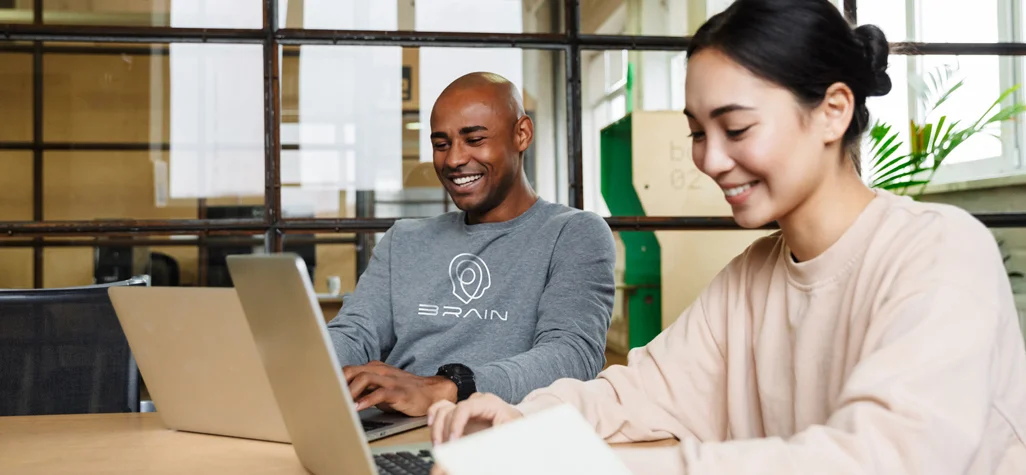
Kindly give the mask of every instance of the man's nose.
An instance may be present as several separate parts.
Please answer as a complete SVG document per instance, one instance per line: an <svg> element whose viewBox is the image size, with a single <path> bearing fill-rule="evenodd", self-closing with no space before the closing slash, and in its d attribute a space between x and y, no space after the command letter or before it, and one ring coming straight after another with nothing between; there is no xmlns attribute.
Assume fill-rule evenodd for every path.
<svg viewBox="0 0 1026 475"><path fill-rule="evenodd" d="M470 154L466 147L461 143L457 142L452 145L446 157L445 164L447 168L456 169L467 164L470 159Z"/></svg>

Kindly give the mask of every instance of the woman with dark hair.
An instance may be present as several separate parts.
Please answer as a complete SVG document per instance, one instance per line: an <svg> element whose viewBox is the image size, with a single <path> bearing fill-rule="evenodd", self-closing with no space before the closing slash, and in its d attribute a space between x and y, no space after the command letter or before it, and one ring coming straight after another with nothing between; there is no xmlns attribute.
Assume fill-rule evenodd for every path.
<svg viewBox="0 0 1026 475"><path fill-rule="evenodd" d="M631 442L675 438L682 442L668 457L646 457L634 467L640 473L735 474L1026 474L1026 352L1010 285L993 236L982 224L958 207L917 202L865 186L859 175L858 143L870 120L865 98L885 94L892 88L886 71L888 44L881 30L869 24L852 29L828 0L738 0L699 29L689 46L686 103L696 166L720 185L739 225L754 229L776 220L781 231L756 241L722 270L681 317L648 345L631 351L628 366L612 366L592 381L560 380L511 406L489 395L476 395L457 406L439 402L429 413L435 443L563 403L574 405L608 442Z"/></svg>

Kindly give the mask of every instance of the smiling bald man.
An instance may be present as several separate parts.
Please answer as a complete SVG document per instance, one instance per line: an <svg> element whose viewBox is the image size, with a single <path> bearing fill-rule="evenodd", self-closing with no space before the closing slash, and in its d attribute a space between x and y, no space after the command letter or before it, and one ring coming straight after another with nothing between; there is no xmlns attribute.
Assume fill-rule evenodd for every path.
<svg viewBox="0 0 1026 475"><path fill-rule="evenodd" d="M530 392L562 378L593 379L605 364L604 352L613 304L615 250L611 230L598 215L545 201L537 196L523 171L524 153L533 141L534 125L524 111L519 90L505 78L491 73L472 73L454 80L439 96L431 113L431 137L435 172L459 210L431 218L400 220L383 236L353 294L347 295L340 313L327 326L359 411L372 406L416 416L424 415L432 403L444 399L456 402L475 392L491 392L514 404Z"/></svg>

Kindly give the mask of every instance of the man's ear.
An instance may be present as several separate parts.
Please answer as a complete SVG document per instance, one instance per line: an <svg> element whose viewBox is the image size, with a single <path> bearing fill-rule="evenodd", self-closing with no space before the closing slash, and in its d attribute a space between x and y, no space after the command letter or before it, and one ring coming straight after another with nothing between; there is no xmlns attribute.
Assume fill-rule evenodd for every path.
<svg viewBox="0 0 1026 475"><path fill-rule="evenodd" d="M835 83L828 88L825 94L824 99L818 108L823 120L823 139L825 143L832 143L842 139L853 117L855 106L855 100L853 92L845 83Z"/></svg>
<svg viewBox="0 0 1026 475"><path fill-rule="evenodd" d="M521 154L527 150L533 141L533 133L534 129L533 122L529 116L525 114L516 121L514 130L515 138L515 144L519 153Z"/></svg>

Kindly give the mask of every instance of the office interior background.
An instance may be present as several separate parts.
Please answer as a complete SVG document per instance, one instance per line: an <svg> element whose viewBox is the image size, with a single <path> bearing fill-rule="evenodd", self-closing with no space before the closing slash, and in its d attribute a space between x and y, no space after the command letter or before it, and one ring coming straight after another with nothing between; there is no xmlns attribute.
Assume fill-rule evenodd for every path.
<svg viewBox="0 0 1026 475"><path fill-rule="evenodd" d="M688 38L705 20L731 3L727 0L0 0L0 288L55 288L109 282L147 273L152 285L231 286L224 260L227 254L292 251L304 257L325 312L337 311L340 293L352 291L379 237L398 218L431 216L455 209L434 174L428 138L430 106L443 86L464 73L482 70L502 74L519 86L537 131L524 167L542 198L603 214L618 238L618 288L609 348L621 354L672 322L725 263L766 230L738 230L720 193L691 163L687 124L682 114ZM886 97L869 99L873 119L889 123L909 148L909 124L959 120L969 124L1026 76L1026 7L1023 0L981 0L969 6L963 0L836 0L837 7L853 22L879 24L893 43L889 71L895 88ZM915 193L920 200L950 203L969 210L990 226L1003 251L1021 315L1026 315L1026 128L1020 119L990 125L956 149ZM920 93L944 70L944 85L962 84L936 109ZM883 172L867 165L874 149L868 137L863 145L866 182ZM1026 103L1025 91L1015 88L999 105Z"/></svg>

